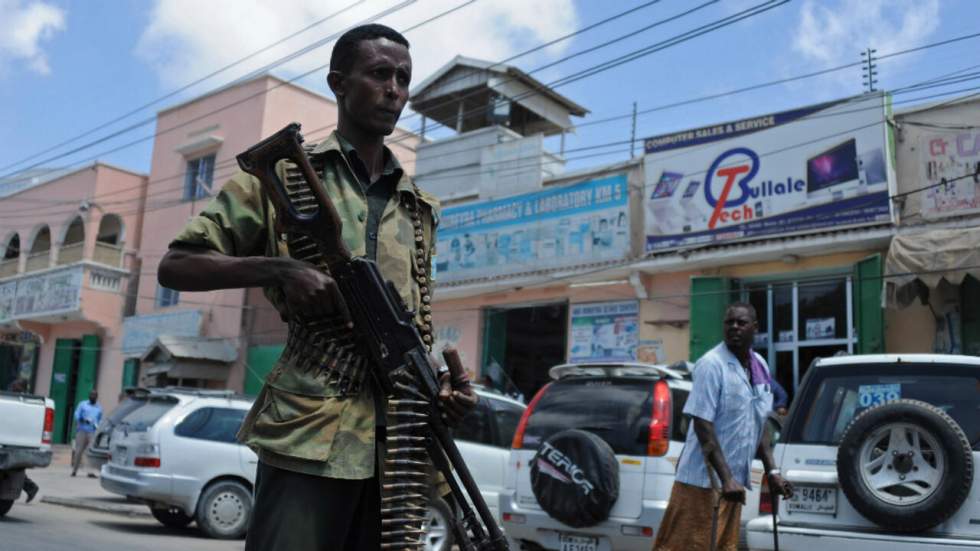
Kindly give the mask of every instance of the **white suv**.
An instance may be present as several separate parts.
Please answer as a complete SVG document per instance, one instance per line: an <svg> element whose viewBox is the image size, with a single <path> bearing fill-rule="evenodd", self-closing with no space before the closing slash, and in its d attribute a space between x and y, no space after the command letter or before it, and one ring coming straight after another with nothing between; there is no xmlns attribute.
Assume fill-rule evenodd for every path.
<svg viewBox="0 0 980 551"><path fill-rule="evenodd" d="M194 521L206 535L218 538L240 538L245 534L252 508L252 491L258 457L247 447L237 443L236 434L252 402L252 398L225 391L168 388L151 390L143 404L125 414L112 431L109 461L101 468L101 484L104 489L146 503L157 520L166 526L183 527Z"/></svg>
<svg viewBox="0 0 980 551"><path fill-rule="evenodd" d="M540 390L527 408L513 440L505 492L501 494L500 506L505 532L525 550L594 551L649 551L664 514L675 477L676 464L684 444L688 422L681 412L692 386L689 371L647 364L620 363L612 364L572 364L553 367L550 372L553 381ZM748 493L742 519L743 524L758 513L762 464L753 462L753 489Z"/></svg>
<svg viewBox="0 0 980 551"><path fill-rule="evenodd" d="M802 551L832 549L863 551L928 551L980 549L980 479L974 472L980 458L980 357L924 355L871 355L834 357L816 361L807 371L774 455L784 477L795 485L795 497L780 504L778 533L781 550ZM748 542L753 550L773 550L772 517L759 517L748 524Z"/></svg>

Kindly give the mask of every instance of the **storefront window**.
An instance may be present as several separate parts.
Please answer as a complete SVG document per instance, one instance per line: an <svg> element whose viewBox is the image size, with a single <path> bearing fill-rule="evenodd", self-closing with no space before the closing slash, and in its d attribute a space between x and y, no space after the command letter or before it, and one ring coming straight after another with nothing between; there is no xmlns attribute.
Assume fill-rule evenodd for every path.
<svg viewBox="0 0 980 551"><path fill-rule="evenodd" d="M854 323L853 310L850 306L852 279L845 274L816 281L804 279L742 282L742 299L752 304L758 312L759 332L754 349L767 359L773 376L787 392L791 398L810 365L816 358L832 356L840 352L853 352L856 340L851 329Z"/></svg>
<svg viewBox="0 0 980 551"><path fill-rule="evenodd" d="M837 339L847 339L847 281L842 280L832 282L806 283L798 283L798 322L797 327L798 339L802 341Z"/></svg>

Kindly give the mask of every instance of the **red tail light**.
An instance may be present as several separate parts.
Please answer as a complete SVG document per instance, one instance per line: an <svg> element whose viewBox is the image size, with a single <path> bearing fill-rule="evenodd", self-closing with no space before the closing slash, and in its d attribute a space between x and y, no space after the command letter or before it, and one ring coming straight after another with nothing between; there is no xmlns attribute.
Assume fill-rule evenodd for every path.
<svg viewBox="0 0 980 551"><path fill-rule="evenodd" d="M54 424L54 408L46 408L45 411L44 423L42 433L42 444L52 444L52 436Z"/></svg>
<svg viewBox="0 0 980 551"><path fill-rule="evenodd" d="M667 452L669 447L672 410L672 402L671 393L666 381L661 380L655 383L653 393L653 404L651 418L649 427L648 456L664 456Z"/></svg>
<svg viewBox="0 0 980 551"><path fill-rule="evenodd" d="M141 467L158 468L162 465L159 457L136 457L134 460L134 466Z"/></svg>
<svg viewBox="0 0 980 551"><path fill-rule="evenodd" d="M524 412L521 418L513 437L512 444L512 449L521 449L523 446L523 440L528 420L537 404L552 383L548 383L538 391Z"/></svg>
<svg viewBox="0 0 980 551"><path fill-rule="evenodd" d="M762 476L762 483L759 487L759 515L772 515L772 497L769 493L769 476Z"/></svg>

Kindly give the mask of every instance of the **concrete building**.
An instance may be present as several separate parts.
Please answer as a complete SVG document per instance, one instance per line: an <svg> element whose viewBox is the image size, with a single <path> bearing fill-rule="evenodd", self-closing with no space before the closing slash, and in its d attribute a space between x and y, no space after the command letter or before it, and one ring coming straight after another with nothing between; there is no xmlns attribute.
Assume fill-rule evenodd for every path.
<svg viewBox="0 0 980 551"><path fill-rule="evenodd" d="M143 236L143 208L147 191L147 176L99 162L78 169L55 171L11 183L12 193L0 199L0 245L4 252L0 265L0 388L7 389L14 379L23 379L31 392L52 397L56 404L54 442L66 442L70 437L74 405L87 398L89 391L96 388L109 406L114 405L124 380L121 329L123 316L133 311L140 269L138 256Z"/></svg>
<svg viewBox="0 0 980 551"><path fill-rule="evenodd" d="M917 107L895 114L898 183L896 207L898 220L896 235L890 246L886 263L888 348L896 352L929 351L980 355L980 196L980 99L969 97Z"/></svg>
<svg viewBox="0 0 980 551"><path fill-rule="evenodd" d="M792 392L814 357L834 354L885 351L884 326L881 304L882 261L893 232L891 196L895 190L894 153L887 96L873 94L648 138L643 159L564 175L560 164L532 150L497 166L531 167L536 177L504 190L483 183L494 165L484 135L506 136L516 125L491 117L500 101L489 91L474 93L490 103L483 125L457 116L458 137L420 147L418 180L447 199L440 226L434 312L439 340L457 345L482 377L489 375L495 385L528 397L547 381L547 368L558 363L639 359L659 363L695 359L722 339L721 322L725 306L736 299L753 303L759 312L760 332L755 348L768 358L776 377ZM415 109L449 125L454 99L457 113L482 113L456 97L481 86L497 92L496 80L530 78L508 68L457 60L459 67L448 68L416 91ZM538 101L574 114L572 104L536 82L524 83ZM451 88L439 81L453 78L477 83L462 91L447 92L440 103L435 92ZM432 177L421 168L436 164L426 157L428 150L440 150L440 163L458 162L462 167L440 166ZM452 143L476 142L457 154ZM560 170L538 171L540 166L557 166ZM442 103L441 111L427 106Z"/></svg>

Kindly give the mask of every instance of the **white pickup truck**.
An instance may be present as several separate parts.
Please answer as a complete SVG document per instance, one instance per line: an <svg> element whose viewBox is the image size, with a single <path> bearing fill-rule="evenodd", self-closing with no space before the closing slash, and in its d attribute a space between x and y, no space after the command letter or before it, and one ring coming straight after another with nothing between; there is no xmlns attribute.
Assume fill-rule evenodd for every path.
<svg viewBox="0 0 980 551"><path fill-rule="evenodd" d="M27 468L44 467L49 465L52 457L51 440L54 422L54 402L49 398L31 395L6 392L0 392L0 418L3 422L0 426L0 518L7 514L13 503L21 494Z"/></svg>

